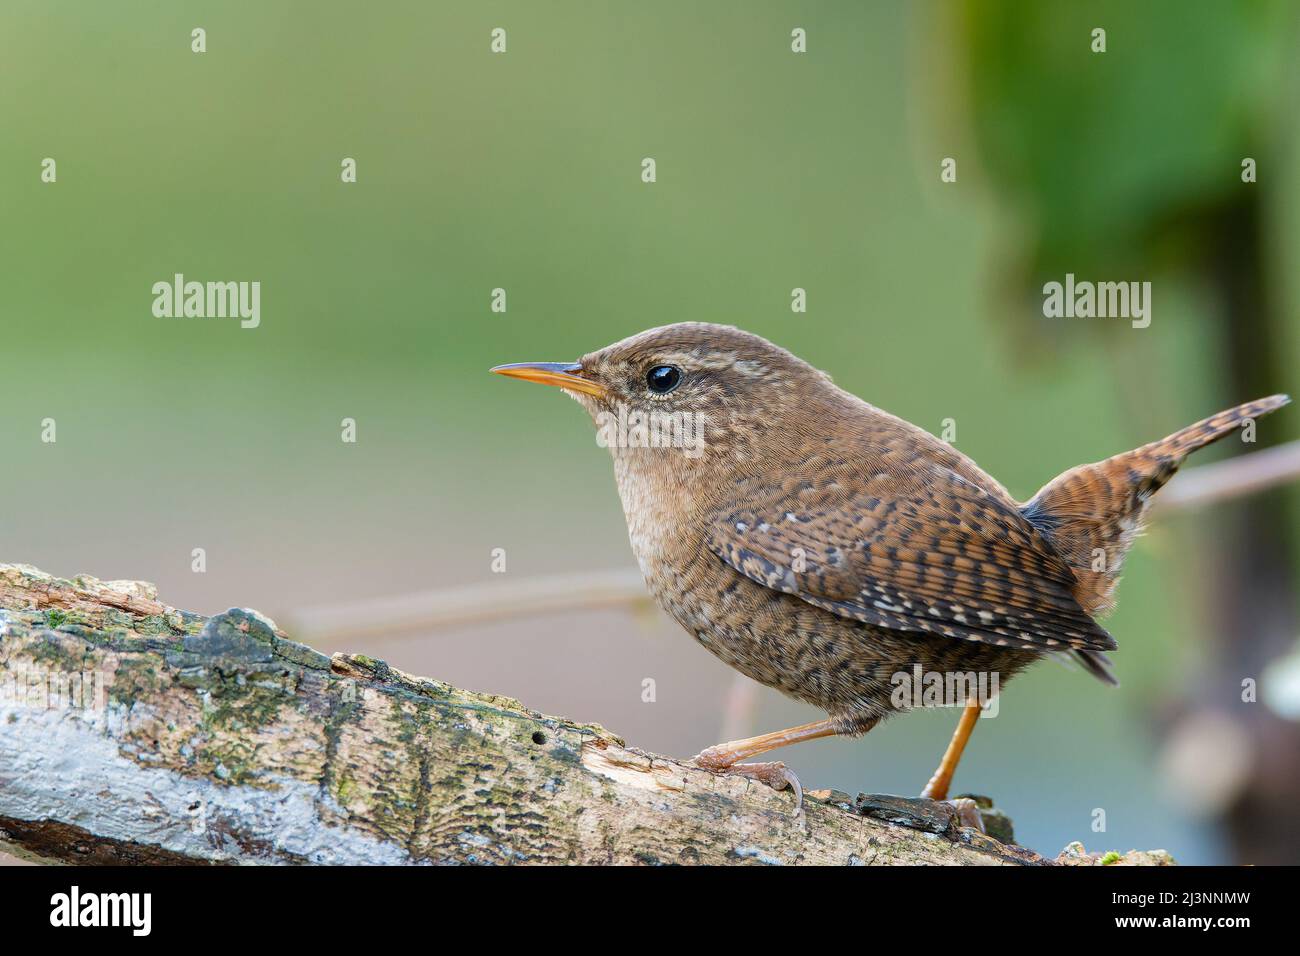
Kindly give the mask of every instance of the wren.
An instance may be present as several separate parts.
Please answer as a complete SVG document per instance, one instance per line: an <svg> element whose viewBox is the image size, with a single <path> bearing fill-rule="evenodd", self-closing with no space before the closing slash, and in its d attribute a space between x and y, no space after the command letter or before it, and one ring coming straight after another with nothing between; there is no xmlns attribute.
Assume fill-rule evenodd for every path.
<svg viewBox="0 0 1300 956"><path fill-rule="evenodd" d="M705 769L746 775L802 796L797 780L781 763L740 763L787 744L836 734L861 735L900 709L895 678L899 673L996 674L999 686L1044 655L1069 654L1097 679L1115 684L1107 655L1117 643L1095 619L1112 609L1123 562L1154 496L1191 453L1290 401L1282 394L1237 406L1129 452L1063 472L1024 504L953 446L835 386L828 375L761 337L725 325L681 323L648 330L571 362L500 365L496 373L559 387L583 405L602 430L618 421L610 448L633 551L651 595L696 641L740 673L825 711L825 720L708 748L693 759ZM983 702L971 695L964 702L958 729L922 796L943 800Z"/></svg>

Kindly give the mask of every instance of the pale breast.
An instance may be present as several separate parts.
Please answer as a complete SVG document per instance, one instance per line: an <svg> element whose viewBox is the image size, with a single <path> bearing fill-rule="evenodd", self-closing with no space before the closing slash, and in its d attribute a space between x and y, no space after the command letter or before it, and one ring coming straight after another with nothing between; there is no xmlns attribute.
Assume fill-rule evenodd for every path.
<svg viewBox="0 0 1300 956"><path fill-rule="evenodd" d="M681 501L666 493L664 482L651 480L655 475L647 469L634 467L631 454L625 451L614 455L616 481L626 520L631 546L644 576L649 580L651 567L690 550L690 543L682 540L680 507Z"/></svg>

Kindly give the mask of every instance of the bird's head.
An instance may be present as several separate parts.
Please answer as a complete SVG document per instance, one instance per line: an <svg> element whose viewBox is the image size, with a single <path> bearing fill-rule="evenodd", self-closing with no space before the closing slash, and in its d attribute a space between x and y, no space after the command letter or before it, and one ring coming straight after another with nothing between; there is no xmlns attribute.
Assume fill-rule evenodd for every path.
<svg viewBox="0 0 1300 956"><path fill-rule="evenodd" d="M798 420L815 405L816 395L833 390L828 377L787 351L758 336L732 327L705 323L681 323L647 330L591 353L572 363L526 363L498 366L492 372L561 388L584 406L597 424L597 439L619 459L678 469L721 459L742 470L774 442L788 442L791 419Z"/></svg>

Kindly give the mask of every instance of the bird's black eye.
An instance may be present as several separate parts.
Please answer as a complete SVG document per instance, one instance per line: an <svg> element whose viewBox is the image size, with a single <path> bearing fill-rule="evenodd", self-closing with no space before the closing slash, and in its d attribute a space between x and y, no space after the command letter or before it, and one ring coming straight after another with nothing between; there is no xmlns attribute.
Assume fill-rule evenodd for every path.
<svg viewBox="0 0 1300 956"><path fill-rule="evenodd" d="M674 366L662 365L651 368L647 374L647 385L651 391L660 394L666 394L674 390L680 382L682 375L681 370Z"/></svg>

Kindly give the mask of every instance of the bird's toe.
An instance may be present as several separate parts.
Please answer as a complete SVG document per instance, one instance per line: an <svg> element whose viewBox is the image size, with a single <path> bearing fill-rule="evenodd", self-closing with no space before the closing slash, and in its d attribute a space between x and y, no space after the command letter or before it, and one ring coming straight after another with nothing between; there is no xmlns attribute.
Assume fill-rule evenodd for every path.
<svg viewBox="0 0 1300 956"><path fill-rule="evenodd" d="M701 760L709 751L704 751L694 759L698 766L719 774L743 776L761 783L777 791L789 789L795 794L795 815L803 812L803 789L797 775L781 762L740 763L722 767L710 766L707 759Z"/></svg>

